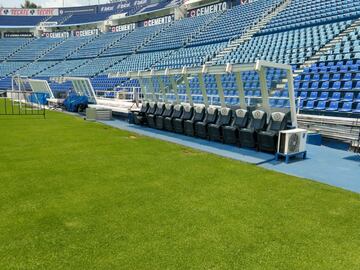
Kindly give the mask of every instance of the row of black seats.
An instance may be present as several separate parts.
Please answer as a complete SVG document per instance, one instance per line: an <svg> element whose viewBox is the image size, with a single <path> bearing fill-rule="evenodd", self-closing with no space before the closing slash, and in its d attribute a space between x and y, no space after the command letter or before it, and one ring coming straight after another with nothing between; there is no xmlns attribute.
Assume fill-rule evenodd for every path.
<svg viewBox="0 0 360 270"><path fill-rule="evenodd" d="M267 116L266 112L259 110L255 110L250 113L246 110L241 109L233 110L229 108L224 108L218 109L214 107L210 107L206 109L202 106L193 107L189 105L175 105L151 102L149 103L144 103L139 111L132 112L134 123L140 125L147 125L152 128L170 131L191 136L222 142L228 144L235 144L243 147L254 148L264 151L275 152L277 147L278 132L287 128L287 115L281 112L272 113L270 119L269 124L267 124Z"/></svg>

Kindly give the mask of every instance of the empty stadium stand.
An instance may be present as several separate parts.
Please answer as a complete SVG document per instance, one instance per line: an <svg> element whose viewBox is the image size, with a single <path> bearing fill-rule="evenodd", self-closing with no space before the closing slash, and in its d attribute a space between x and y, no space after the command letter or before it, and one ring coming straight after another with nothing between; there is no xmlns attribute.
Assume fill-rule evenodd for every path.
<svg viewBox="0 0 360 270"><path fill-rule="evenodd" d="M183 18L179 18L146 27L140 22L134 27L121 32L95 32L88 35L71 35L64 37L50 38L44 37L0 38L0 88L4 89L9 87L10 77L15 74L25 76L47 78L66 75L91 77L97 91L115 90L120 87L139 87L138 82L126 79L110 79L105 76L110 72L121 72L140 70L191 67L196 67L206 64L251 63L260 59L293 65L295 72L295 88L299 109L305 114L352 117L358 117L360 108L360 21L360 0L327 0L260 0L245 4L240 1L233 1L227 4L227 9L194 16L189 13ZM56 22L60 25L80 24L98 21L103 21L113 14L120 13L125 10L106 11L106 5L96 6L93 15L68 12L54 16L6 16L0 16L0 26L34 26L42 22ZM283 73L277 70L269 70L267 77L271 95L275 98L271 102L271 106L277 108L289 108L288 102L282 98L279 90L287 88ZM260 96L257 74L249 72L244 75L244 86L249 103ZM238 102L235 78L229 75L221 77L228 106L236 106ZM142 14L167 7L180 6L179 1L161 1L156 4L138 6L126 9L127 14ZM213 76L205 76L204 80L211 104L218 105L217 86ZM189 80L195 104L204 101L200 91L198 78L194 77ZM185 93L185 85L180 85L179 93Z"/></svg>

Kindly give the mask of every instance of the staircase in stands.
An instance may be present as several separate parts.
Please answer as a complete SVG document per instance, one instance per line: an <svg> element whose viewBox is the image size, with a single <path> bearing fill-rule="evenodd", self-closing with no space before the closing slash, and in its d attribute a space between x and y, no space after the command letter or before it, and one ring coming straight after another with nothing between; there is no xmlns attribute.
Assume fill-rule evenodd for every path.
<svg viewBox="0 0 360 270"><path fill-rule="evenodd" d="M84 43L77 47L73 50L70 51L64 58L64 59L55 63L49 67L42 70L33 75L33 77L48 69L52 68L57 65L58 65L63 62L68 60L71 55L72 55L88 44L92 42L100 37L100 34L96 34L98 35L94 35L94 37L88 40ZM46 54L42 55L39 59L35 60L37 61L39 60L52 50L48 50ZM61 42L61 43L67 40L67 38Z"/></svg>
<svg viewBox="0 0 360 270"><path fill-rule="evenodd" d="M213 17L205 23L200 27L185 40L183 46L180 48L175 50L171 50L167 55L161 58L150 66L149 68L151 68L155 66L156 64L160 63L170 56L182 49L187 47L188 44L193 40L200 34L207 31L212 24L213 23L217 21L225 12L226 11L220 11Z"/></svg>
<svg viewBox="0 0 360 270"><path fill-rule="evenodd" d="M305 67L308 67L315 63L320 61L321 56L325 56L327 52L333 49L334 49L335 45L339 42L358 27L360 26L360 18L356 20L345 29L336 36L324 46L319 50L311 57L307 60L301 65L299 70L296 70L296 74L302 73Z"/></svg>
<svg viewBox="0 0 360 270"><path fill-rule="evenodd" d="M27 46L35 40L37 39L35 38L29 38L29 40L17 48L12 52L4 58L4 61L7 61L10 57L14 55Z"/></svg>
<svg viewBox="0 0 360 270"><path fill-rule="evenodd" d="M99 72L94 75L95 76L99 75L101 73L105 72L115 65L119 64L119 63L133 55L137 53L140 49L144 47L161 33L164 31L165 31L175 23L173 22L171 22L169 23L163 27L158 31L153 34L149 37L144 39L142 43L137 47L136 47L132 53L132 54L127 55L123 58L110 65L103 70Z"/></svg>
<svg viewBox="0 0 360 270"><path fill-rule="evenodd" d="M290 4L292 0L285 0L280 4L271 8L257 21L252 25L245 29L241 35L234 37L229 41L228 46L216 54L212 59L208 60L205 64L210 66L216 64L220 60L221 60L227 55L231 53L236 50L242 44L249 40L257 33L262 29L275 17L281 12Z"/></svg>
<svg viewBox="0 0 360 270"><path fill-rule="evenodd" d="M313 64L319 62L320 58L325 55L329 51L333 49L334 49L335 45L339 42L350 33L360 26L360 18L351 23L351 24L337 35L332 38L334 39L331 40L322 47L312 56L306 60L305 61L300 67L294 70L294 72L293 76L296 77L303 73L305 67L309 67ZM277 89L281 89L285 86L288 81L285 77L281 82L282 83L277 84Z"/></svg>

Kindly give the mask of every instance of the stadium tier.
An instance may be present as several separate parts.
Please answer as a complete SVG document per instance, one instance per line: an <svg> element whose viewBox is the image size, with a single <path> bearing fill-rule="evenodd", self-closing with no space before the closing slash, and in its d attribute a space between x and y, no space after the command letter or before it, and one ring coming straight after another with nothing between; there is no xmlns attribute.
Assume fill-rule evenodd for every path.
<svg viewBox="0 0 360 270"><path fill-rule="evenodd" d="M87 14L80 14L78 10L64 9L52 16L0 16L0 26L27 26L55 22L59 25L73 25L107 20L111 15L122 13L129 15L148 13L146 18L130 24L120 25L118 29L112 25L105 32L90 26L88 30L69 30L60 34L10 38L4 33L0 43L0 89L9 88L12 75L47 78L61 76L77 76L90 77L96 90L115 90L121 87L139 87L137 80L107 78L108 73L142 70L191 67L198 67L206 64L253 63L257 60L265 60L293 65L295 73L295 89L299 107L305 113L354 116L360 112L360 0L258 0L256 1L232 1L228 2L214 1L213 5L190 9L188 5L183 5L178 1L161 1L119 9L114 4L90 6ZM270 70L267 75L269 91L274 98L271 102L271 106L281 108L290 106L281 96L280 87L287 89L286 80L281 87L277 82L282 81L285 75L277 70ZM249 73L244 76L244 86L250 105L252 97L256 99L260 96L259 79L256 73ZM223 76L222 81L228 105L238 104L238 93L234 76ZM205 86L213 104L219 104L214 77L208 76L205 80ZM178 12L183 11L183 17L172 13L151 19L151 13L167 7L179 8ZM203 102L199 87L198 77L189 80L195 102ZM68 85L56 85L56 91L68 90ZM180 85L180 92L185 92L185 85Z"/></svg>

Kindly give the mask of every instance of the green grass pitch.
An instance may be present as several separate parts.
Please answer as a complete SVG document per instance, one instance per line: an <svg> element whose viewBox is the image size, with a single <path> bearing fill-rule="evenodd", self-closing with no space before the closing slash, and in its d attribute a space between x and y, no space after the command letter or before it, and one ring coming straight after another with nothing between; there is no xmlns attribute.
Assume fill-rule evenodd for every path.
<svg viewBox="0 0 360 270"><path fill-rule="evenodd" d="M40 117L0 117L0 269L230 269L360 269L360 195L314 182L269 171L258 167L122 131L56 112L48 112L46 120Z"/></svg>

